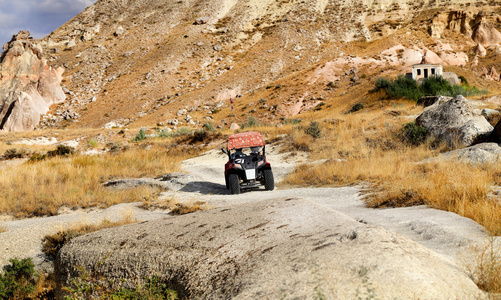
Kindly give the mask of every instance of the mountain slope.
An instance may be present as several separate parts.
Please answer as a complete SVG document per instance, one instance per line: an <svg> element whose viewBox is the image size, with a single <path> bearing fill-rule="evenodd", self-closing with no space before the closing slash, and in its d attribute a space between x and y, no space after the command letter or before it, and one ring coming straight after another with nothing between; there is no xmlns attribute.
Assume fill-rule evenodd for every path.
<svg viewBox="0 0 501 300"><path fill-rule="evenodd" d="M53 64L65 66L66 70L64 83L69 90L68 101L57 108L56 112L74 111L82 116L75 122L62 121L60 117L48 116L56 126L95 127L113 121L117 124L137 126L165 123L176 118L183 125L199 126L208 120L223 126L231 121L228 99L237 97L235 120L245 120L249 115L273 123L314 108L324 102L332 109L344 109L351 104L365 99L375 74L392 75L408 72L410 64L415 63L431 48L451 63L468 67L461 75L493 90L499 89L497 83L485 80L471 71L483 64L482 58L477 66L472 65L475 43L470 37L476 32L488 37L492 35L492 31L476 30L479 26L478 13L482 11L483 24L490 30L499 27L497 16L499 1L419 1L249 0L202 1L198 0L166 1L154 0L142 1L122 0L97 2L43 40L45 50ZM399 45L403 46L390 55L384 51ZM328 81L339 81L332 89L325 89ZM495 42L487 52L496 53ZM496 58L485 66L498 65Z"/></svg>

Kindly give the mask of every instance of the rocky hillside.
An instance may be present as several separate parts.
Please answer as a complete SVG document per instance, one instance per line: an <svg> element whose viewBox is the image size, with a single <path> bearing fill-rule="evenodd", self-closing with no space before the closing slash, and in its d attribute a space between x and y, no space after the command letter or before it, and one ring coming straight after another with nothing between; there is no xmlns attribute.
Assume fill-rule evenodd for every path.
<svg viewBox="0 0 501 300"><path fill-rule="evenodd" d="M138 126L161 123L172 126L200 126L208 120L221 127L231 122L229 98L237 98L234 113L236 120L244 120L250 115L270 124L312 109L342 110L356 102L364 101L376 75L394 75L408 72L411 65L423 61L444 64L446 70L454 71L466 77L469 82L496 92L499 88L497 53L501 51L499 1L424 1L263 0L259 1L227 0L222 1L100 0L41 41L49 62L67 69L63 82L67 89L68 100L54 109L43 121L44 126L92 127L129 125Z"/></svg>
<svg viewBox="0 0 501 300"><path fill-rule="evenodd" d="M29 37L30 33L22 31L13 37L12 41L4 46L4 51L0 57L0 129L7 131L19 131L32 130L40 123L40 116L45 114L49 111L49 107L53 104L61 102L66 98L60 85L64 69L60 67L56 69L49 66L43 56L43 51L41 46L37 44Z"/></svg>

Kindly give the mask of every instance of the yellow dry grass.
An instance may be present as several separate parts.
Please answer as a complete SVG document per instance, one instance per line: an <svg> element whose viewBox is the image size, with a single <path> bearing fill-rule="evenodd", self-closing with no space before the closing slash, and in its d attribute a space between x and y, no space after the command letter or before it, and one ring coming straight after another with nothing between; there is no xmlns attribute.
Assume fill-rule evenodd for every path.
<svg viewBox="0 0 501 300"><path fill-rule="evenodd" d="M462 254L463 263L466 270L469 275L478 286L480 288L485 291L489 292L492 299L498 299L501 292L501 251L499 242L496 242L496 239L491 237L484 242L477 245L473 245Z"/></svg>
<svg viewBox="0 0 501 300"><path fill-rule="evenodd" d="M58 251L67 243L73 238L103 229L121 226L137 222L134 217L131 211L125 213L122 219L116 221L112 221L105 219L97 224L87 223L83 223L75 224L67 228L60 230L56 234L50 235L45 236L42 242L42 251L47 255L55 259Z"/></svg>
<svg viewBox="0 0 501 300"><path fill-rule="evenodd" d="M29 162L10 168L0 170L0 213L7 213L18 217L48 215L54 215L61 206L86 208L94 206L107 207L113 204L138 201L157 190L149 187L142 187L131 190L122 190L108 189L103 186L103 182L113 178L131 178L148 176L152 177L179 170L180 162L189 157L190 153L176 150L169 151L164 147L154 146L150 149L132 149L121 153L91 156L56 157L36 162Z"/></svg>
<svg viewBox="0 0 501 300"><path fill-rule="evenodd" d="M148 209L157 209L170 210L170 214L175 215L182 215L201 210L207 210L212 208L203 201L184 201L180 202L176 197L172 197L161 199L150 197L146 197L143 201L141 208Z"/></svg>
<svg viewBox="0 0 501 300"><path fill-rule="evenodd" d="M497 235L501 234L501 203L488 196L492 186L499 183L498 177L501 172L501 166L475 166L456 161L429 163L419 163L425 159L439 155L441 151L449 150L444 146L434 145L430 142L417 147L405 145L398 137L402 124L413 120L404 116L415 113L416 108L408 104L404 104L396 109L366 112L340 116L341 121L336 125L323 126L321 138L315 139L304 133L303 129L293 130L285 143L292 150L310 150L311 161L327 159L324 163L301 165L284 180L283 184L309 186L335 186L367 182L372 185L373 192L366 198L368 206L373 207L389 206L393 207L423 204L436 208L453 212L472 219L482 225L492 234Z"/></svg>

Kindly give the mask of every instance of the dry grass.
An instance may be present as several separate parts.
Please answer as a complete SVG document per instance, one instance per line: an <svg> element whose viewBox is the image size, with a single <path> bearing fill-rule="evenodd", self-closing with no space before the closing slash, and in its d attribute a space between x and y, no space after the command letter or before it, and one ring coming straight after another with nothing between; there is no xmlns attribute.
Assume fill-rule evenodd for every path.
<svg viewBox="0 0 501 300"><path fill-rule="evenodd" d="M87 223L74 225L70 227L60 231L53 235L49 235L45 236L42 242L42 251L47 255L53 259L55 259L58 251L67 243L72 239L76 237L103 229L121 226L129 224L136 222L132 214L130 213L124 215L123 219L113 222L106 219L101 222L97 224L91 224Z"/></svg>
<svg viewBox="0 0 501 300"><path fill-rule="evenodd" d="M132 190L116 190L103 187L103 182L113 178L131 178L148 176L153 177L163 174L178 171L181 161L194 154L180 149L169 150L153 145L152 149L134 149L119 153L94 156L57 157L37 162L30 162L4 170L0 170L0 213L7 213L19 217L49 215L54 215L61 206L88 208L94 206L107 207L119 203L139 201L145 196L155 192L152 188L142 187Z"/></svg>
<svg viewBox="0 0 501 300"><path fill-rule="evenodd" d="M212 208L202 201L187 201L179 202L176 197L171 197L163 199L158 199L151 197L145 198L143 204L139 207L146 209L155 209L170 210L170 214L175 215L181 215L190 213L201 210L207 210Z"/></svg>
<svg viewBox="0 0 501 300"><path fill-rule="evenodd" d="M494 296L496 293L498 298L501 291L501 250L499 241L491 237L483 243L473 246L463 254L463 259L466 258L464 264L469 275L478 286L480 288L485 291L489 292L493 299L499 299Z"/></svg>
<svg viewBox="0 0 501 300"><path fill-rule="evenodd" d="M301 165L285 179L284 184L308 186L313 185L325 186L355 184L362 182L369 182L374 192L367 197L367 202L370 207L382 207L386 206L397 207L425 204L432 207L453 212L472 219L482 225L492 234L501 235L501 206L499 202L488 197L492 186L499 183L500 166L474 166L455 161L436 163L416 163L428 158L436 156L442 151L448 150L445 146L438 147L429 143L416 147L406 146L397 136L403 122L401 117L391 117L384 110L380 112L370 112L343 116L343 121L334 126L323 126L323 136L316 140L299 130L293 130L288 138L287 146L292 150L309 148L311 160L328 159L326 163ZM396 109L402 113L391 114L405 116L405 109L412 113L414 108L407 105Z"/></svg>

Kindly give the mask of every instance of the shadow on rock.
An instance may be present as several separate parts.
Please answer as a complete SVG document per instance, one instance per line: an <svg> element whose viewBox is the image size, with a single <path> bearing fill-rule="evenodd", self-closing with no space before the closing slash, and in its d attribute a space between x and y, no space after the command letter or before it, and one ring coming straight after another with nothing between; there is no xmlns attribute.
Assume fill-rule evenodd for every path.
<svg viewBox="0 0 501 300"><path fill-rule="evenodd" d="M225 195L231 193L226 189L225 185L204 181L194 181L188 183L182 188L178 191L188 192L192 192L193 193L198 192L202 194L210 194Z"/></svg>

